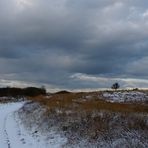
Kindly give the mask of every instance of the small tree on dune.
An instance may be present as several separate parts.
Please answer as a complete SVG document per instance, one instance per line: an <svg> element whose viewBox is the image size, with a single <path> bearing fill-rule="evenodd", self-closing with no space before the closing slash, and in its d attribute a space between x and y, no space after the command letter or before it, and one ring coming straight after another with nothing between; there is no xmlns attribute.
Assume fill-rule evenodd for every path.
<svg viewBox="0 0 148 148"><path fill-rule="evenodd" d="M117 90L119 87L120 89L120 87L119 83L114 83L111 87L112 89Z"/></svg>

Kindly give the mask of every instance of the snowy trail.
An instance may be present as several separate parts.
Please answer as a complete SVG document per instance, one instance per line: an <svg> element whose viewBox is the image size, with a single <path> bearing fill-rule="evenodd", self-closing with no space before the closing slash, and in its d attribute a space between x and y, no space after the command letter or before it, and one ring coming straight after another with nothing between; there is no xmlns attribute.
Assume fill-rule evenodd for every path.
<svg viewBox="0 0 148 148"><path fill-rule="evenodd" d="M32 134L32 131L28 132L24 127L18 117L16 116L15 111L19 110L24 104L24 102L16 102L18 103L14 103L0 104L0 148L61 148L64 143L66 142L65 138L59 137L61 136L53 131L50 131L49 135L47 136L52 137L47 140L46 137L47 139L46 135L45 137L39 134L36 135ZM27 118L26 120L28 120Z"/></svg>
<svg viewBox="0 0 148 148"><path fill-rule="evenodd" d="M0 107L0 147L5 148L11 148L9 139L8 138L8 132L7 134L6 127L7 117L9 113L13 112L18 109L22 106L22 103L13 103L11 104L1 104Z"/></svg>
<svg viewBox="0 0 148 148"><path fill-rule="evenodd" d="M36 143L32 137L28 135L25 131L22 132L19 127L18 123L15 119L14 112L23 106L24 103L20 102L21 103L14 103L4 104L0 104L0 148L32 148L36 148L40 147L39 143Z"/></svg>

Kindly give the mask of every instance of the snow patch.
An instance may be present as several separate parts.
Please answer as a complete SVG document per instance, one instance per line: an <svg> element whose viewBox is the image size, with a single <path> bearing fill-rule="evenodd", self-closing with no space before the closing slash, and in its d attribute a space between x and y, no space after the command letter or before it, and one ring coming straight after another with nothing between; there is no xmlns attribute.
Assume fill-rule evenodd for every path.
<svg viewBox="0 0 148 148"><path fill-rule="evenodd" d="M128 91L126 92L107 92L103 93L103 96L107 101L112 102L144 102L148 101L148 95L145 93L136 91L132 92L128 92Z"/></svg>

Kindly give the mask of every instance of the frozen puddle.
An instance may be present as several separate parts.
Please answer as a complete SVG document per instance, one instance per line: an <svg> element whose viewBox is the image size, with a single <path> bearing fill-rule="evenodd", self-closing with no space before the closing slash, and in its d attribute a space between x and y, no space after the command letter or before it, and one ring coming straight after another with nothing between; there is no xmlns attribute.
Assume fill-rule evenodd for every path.
<svg viewBox="0 0 148 148"><path fill-rule="evenodd" d="M63 142L62 141L65 140L61 138L56 136L57 135L51 132L51 135L58 139L51 139L51 141L49 140L48 142L44 140L40 134L39 137L41 138L37 139L33 137L34 136L28 134L28 133L23 127L18 120L19 119L15 119L15 114L14 116L15 111L16 111L23 106L24 103L22 102L18 102L20 103L12 103L4 104L0 104L0 148L51 148L49 147L59 148L62 146ZM61 143L60 141L61 140Z"/></svg>

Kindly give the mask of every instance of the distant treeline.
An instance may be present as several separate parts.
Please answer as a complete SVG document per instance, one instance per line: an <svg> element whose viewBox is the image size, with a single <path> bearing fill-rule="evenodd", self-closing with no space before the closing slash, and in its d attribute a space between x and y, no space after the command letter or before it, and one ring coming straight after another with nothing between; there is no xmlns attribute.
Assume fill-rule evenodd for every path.
<svg viewBox="0 0 148 148"><path fill-rule="evenodd" d="M30 96L45 95L46 93L46 89L44 88L28 87L26 88L17 88L13 87L9 88L11 87L8 87L4 88L0 88L0 97L7 96L11 96L15 97L20 96Z"/></svg>

